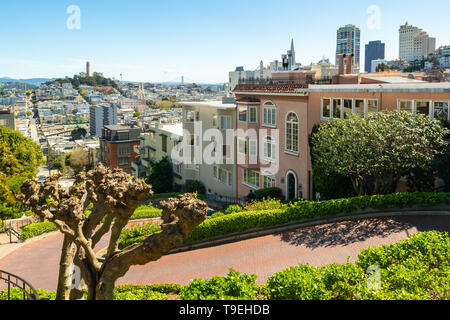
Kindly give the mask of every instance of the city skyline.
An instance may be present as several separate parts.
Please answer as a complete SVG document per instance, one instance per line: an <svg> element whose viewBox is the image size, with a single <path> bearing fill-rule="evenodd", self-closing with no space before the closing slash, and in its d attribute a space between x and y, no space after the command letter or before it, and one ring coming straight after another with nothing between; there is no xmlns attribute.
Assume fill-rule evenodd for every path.
<svg viewBox="0 0 450 320"><path fill-rule="evenodd" d="M0 77L23 78L51 78L69 76L85 71L86 61L91 61L91 72L101 72L108 77L119 79L121 73L126 81L158 82L180 81L183 75L186 82L209 83L227 83L228 73L238 66L243 66L247 70L258 69L260 59L267 65L274 60L279 60L282 53L290 48L291 38L295 43L297 61L305 65L328 57L332 62L336 51L336 30L350 23L361 29L361 62L365 54L365 46L369 41L380 40L386 44L386 60L398 59L398 28L406 22L423 29L436 39L436 47L450 43L450 36L442 24L450 7L448 1L434 0L435 5L415 11L417 1L348 1L346 6L325 1L326 11L314 4L290 1L282 6L291 8L286 13L273 1L248 1L243 3L232 0L225 4L200 0L187 3L175 0L162 3L154 1L145 2L132 0L125 3L117 1L98 1L94 2L80 1L61 1L57 5L52 1L3 3L0 15L0 27L3 31L2 52L0 56ZM73 4L80 9L80 28L69 29L66 22L74 15L66 11Z"/></svg>

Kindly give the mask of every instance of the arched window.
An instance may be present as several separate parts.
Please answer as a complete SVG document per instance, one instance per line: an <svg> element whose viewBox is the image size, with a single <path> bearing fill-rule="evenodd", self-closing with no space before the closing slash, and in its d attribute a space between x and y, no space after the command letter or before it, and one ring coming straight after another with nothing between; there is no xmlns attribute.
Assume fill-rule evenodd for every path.
<svg viewBox="0 0 450 320"><path fill-rule="evenodd" d="M299 121L298 117L295 112L289 112L286 118L286 134L285 139L286 147L286 151L292 153L298 154L299 152Z"/></svg>
<svg viewBox="0 0 450 320"><path fill-rule="evenodd" d="M263 125L272 127L276 127L277 117L276 107L271 101L264 103L263 108Z"/></svg>

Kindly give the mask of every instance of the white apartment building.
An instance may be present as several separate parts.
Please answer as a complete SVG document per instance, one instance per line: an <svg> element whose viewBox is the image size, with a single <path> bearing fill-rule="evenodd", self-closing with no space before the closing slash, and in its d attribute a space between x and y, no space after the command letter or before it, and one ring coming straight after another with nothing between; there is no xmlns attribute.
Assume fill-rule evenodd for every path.
<svg viewBox="0 0 450 320"><path fill-rule="evenodd" d="M406 61L411 62L422 59L423 57L435 52L436 38L429 37L429 35L421 29L417 27L410 25L406 21L405 25L400 26L399 33L399 58Z"/></svg>
<svg viewBox="0 0 450 320"><path fill-rule="evenodd" d="M183 141L186 141L187 146L190 150L192 160L190 164L184 164L184 178L187 184L191 181L200 181L206 187L207 197L215 199L220 199L225 201L229 198L234 198L236 194L236 165L234 165L235 145L235 138L227 140L226 135L226 130L234 130L236 127L236 104L225 104L220 101L204 101L202 102L183 102L179 103L183 106L183 127L189 135L183 137ZM215 141L213 136L210 141L203 141L207 138L205 134L210 129L218 129L222 133L223 141ZM211 148L211 144L214 144L214 149L210 154L215 157L218 156L221 160L219 164L215 162L208 164L203 157ZM201 123L201 131L196 132L195 125ZM193 162L195 156L197 161Z"/></svg>

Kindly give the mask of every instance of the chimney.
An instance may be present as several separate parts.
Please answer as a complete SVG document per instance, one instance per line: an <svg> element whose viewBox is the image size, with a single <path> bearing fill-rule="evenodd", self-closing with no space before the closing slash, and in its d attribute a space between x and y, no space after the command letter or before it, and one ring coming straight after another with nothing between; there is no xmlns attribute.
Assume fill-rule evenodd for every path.
<svg viewBox="0 0 450 320"><path fill-rule="evenodd" d="M346 74L352 74L352 59L354 55L353 54L349 54L345 57L347 57L346 70Z"/></svg>
<svg viewBox="0 0 450 320"><path fill-rule="evenodd" d="M339 54L338 57L338 75L343 75L344 73L344 60L345 54Z"/></svg>

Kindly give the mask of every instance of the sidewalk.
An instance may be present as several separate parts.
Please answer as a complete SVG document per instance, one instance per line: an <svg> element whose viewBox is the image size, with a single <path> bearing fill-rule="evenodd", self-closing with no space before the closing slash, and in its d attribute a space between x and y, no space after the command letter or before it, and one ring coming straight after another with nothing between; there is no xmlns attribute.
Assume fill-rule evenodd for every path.
<svg viewBox="0 0 450 320"><path fill-rule="evenodd" d="M48 233L32 238L31 238L25 241L14 242L15 240L14 241L13 239L13 243L9 243L9 237L10 236L5 233L0 234L0 259L4 258L5 257L17 249L31 242L33 242L37 240L46 238L54 235L60 233L59 231L55 231L53 232Z"/></svg>

